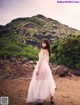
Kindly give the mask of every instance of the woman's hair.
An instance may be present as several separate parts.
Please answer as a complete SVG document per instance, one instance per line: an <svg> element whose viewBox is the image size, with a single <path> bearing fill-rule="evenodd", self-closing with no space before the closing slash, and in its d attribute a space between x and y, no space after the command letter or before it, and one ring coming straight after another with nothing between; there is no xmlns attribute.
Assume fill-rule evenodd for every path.
<svg viewBox="0 0 80 105"><path fill-rule="evenodd" d="M43 38L45 39L42 39L41 44L41 48L46 49L47 49L49 53L49 57L51 55L50 46L50 42L47 38ZM46 43L46 47L43 48L42 45L42 43Z"/></svg>

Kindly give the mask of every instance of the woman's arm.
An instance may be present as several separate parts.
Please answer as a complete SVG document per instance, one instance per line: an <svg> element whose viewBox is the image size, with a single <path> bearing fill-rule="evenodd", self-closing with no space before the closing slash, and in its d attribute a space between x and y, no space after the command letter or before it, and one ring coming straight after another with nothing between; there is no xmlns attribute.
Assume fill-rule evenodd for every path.
<svg viewBox="0 0 80 105"><path fill-rule="evenodd" d="M44 57L44 53L41 49L41 53L38 64L38 69L36 74L38 75L39 73L40 67Z"/></svg>

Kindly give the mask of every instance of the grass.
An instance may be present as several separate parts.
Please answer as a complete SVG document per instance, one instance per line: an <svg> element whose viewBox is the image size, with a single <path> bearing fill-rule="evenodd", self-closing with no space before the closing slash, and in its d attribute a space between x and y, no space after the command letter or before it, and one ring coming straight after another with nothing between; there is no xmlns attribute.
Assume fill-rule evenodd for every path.
<svg viewBox="0 0 80 105"><path fill-rule="evenodd" d="M12 39L9 39L13 36L6 36L8 37L0 38L0 56L2 57L9 56L7 57L15 56L26 57L31 60L35 60L38 59L38 56L35 55L38 55L38 48L35 48L29 45L27 45L19 41L15 41L13 40L12 42Z"/></svg>

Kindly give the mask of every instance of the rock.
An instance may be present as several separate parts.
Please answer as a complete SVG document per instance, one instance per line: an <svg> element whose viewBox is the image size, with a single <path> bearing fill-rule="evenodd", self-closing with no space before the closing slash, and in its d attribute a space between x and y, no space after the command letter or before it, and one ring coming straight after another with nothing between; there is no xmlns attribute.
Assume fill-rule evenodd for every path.
<svg viewBox="0 0 80 105"><path fill-rule="evenodd" d="M5 60L4 61L5 64L10 64L11 63L9 59Z"/></svg>
<svg viewBox="0 0 80 105"><path fill-rule="evenodd" d="M34 64L34 61L29 61L30 64Z"/></svg>
<svg viewBox="0 0 80 105"><path fill-rule="evenodd" d="M69 68L62 65L60 65L50 64L51 69L53 74L56 75L61 76L59 77L64 77L68 75L69 76L71 76L71 72L70 72Z"/></svg>
<svg viewBox="0 0 80 105"><path fill-rule="evenodd" d="M61 77L66 77L64 76L68 75L68 70L69 72L68 68L61 65L56 71L55 73L56 73Z"/></svg>
<svg viewBox="0 0 80 105"><path fill-rule="evenodd" d="M22 63L22 59L14 57L14 58L9 59L5 60L4 59L0 59L0 79L13 79L21 77L31 78L33 71L37 63L37 61L31 61L33 60L29 61L28 62L27 58L23 58L23 62ZM53 75L63 77L67 76L71 76L75 75L80 76L79 72L80 73L78 70L71 70L68 68L62 65L58 65L50 63L49 64L52 71Z"/></svg>
<svg viewBox="0 0 80 105"><path fill-rule="evenodd" d="M9 59L11 60L9 61L15 62L16 60L16 58L14 57Z"/></svg>
<svg viewBox="0 0 80 105"><path fill-rule="evenodd" d="M78 70L73 70L73 74L77 76L80 76L80 71Z"/></svg>
<svg viewBox="0 0 80 105"><path fill-rule="evenodd" d="M23 63L28 62L28 58L22 58L22 61Z"/></svg>
<svg viewBox="0 0 80 105"><path fill-rule="evenodd" d="M68 70L65 71L59 74L60 77L64 77L68 74Z"/></svg>

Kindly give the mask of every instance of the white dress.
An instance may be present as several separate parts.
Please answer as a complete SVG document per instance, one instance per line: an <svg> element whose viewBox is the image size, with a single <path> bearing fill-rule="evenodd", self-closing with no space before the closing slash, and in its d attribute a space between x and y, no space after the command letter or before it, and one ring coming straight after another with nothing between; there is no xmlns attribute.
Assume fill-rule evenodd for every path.
<svg viewBox="0 0 80 105"><path fill-rule="evenodd" d="M48 98L48 97L53 96L54 96L56 86L52 73L48 63L49 63L49 55L45 54L47 53L40 52L39 55L39 59L37 63L33 72L32 79L29 86L28 93L26 101L26 103L30 103L38 101L36 102L42 102ZM36 71L37 71L39 66L40 66L39 73L40 74L36 75Z"/></svg>

